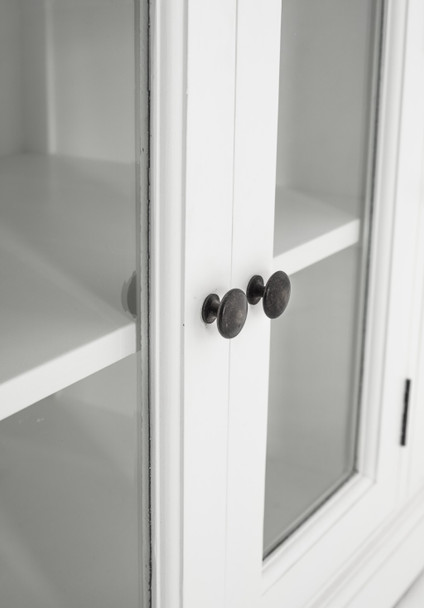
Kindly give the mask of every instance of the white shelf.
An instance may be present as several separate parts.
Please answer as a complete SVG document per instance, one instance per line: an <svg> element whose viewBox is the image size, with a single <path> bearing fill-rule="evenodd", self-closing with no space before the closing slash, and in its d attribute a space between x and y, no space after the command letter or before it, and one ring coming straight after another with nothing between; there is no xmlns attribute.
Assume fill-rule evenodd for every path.
<svg viewBox="0 0 424 608"><path fill-rule="evenodd" d="M424 573L421 573L418 579L415 580L411 586L402 597L396 605L395 608L421 608L424 604Z"/></svg>
<svg viewBox="0 0 424 608"><path fill-rule="evenodd" d="M0 454L2 477L2 507L0 511L1 542L0 547L2 605L11 608L48 608L86 606L97 608L108 606L137 606L139 567L138 526L137 423L137 357L132 356L80 383L44 400L4 421L0 427Z"/></svg>
<svg viewBox="0 0 424 608"><path fill-rule="evenodd" d="M134 352L136 344L134 320L124 311L121 302L121 288L135 269L135 241L134 168L128 164L32 155L20 155L12 157L2 157L0 164L0 420Z"/></svg>
<svg viewBox="0 0 424 608"><path fill-rule="evenodd" d="M291 275L329 256L357 243L360 237L360 220L349 210L357 208L357 201L337 201L337 206L332 202L321 200L297 191L277 188L276 200L274 250L274 270L283 270Z"/></svg>

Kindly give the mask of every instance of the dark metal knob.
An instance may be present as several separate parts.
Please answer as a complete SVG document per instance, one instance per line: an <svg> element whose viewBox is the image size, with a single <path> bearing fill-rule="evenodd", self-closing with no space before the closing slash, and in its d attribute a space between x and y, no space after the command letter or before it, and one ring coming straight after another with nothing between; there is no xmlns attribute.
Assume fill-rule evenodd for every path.
<svg viewBox="0 0 424 608"><path fill-rule="evenodd" d="M235 337L239 334L243 327L247 318L248 306L246 295L242 290L236 288L229 291L225 294L221 301L217 294L212 294L208 295L203 304L202 311L202 318L204 322L209 324L217 320L217 325L219 333L225 338L230 339Z"/></svg>
<svg viewBox="0 0 424 608"><path fill-rule="evenodd" d="M265 286L263 277L259 275L254 275L249 281L246 292L248 302L254 305L258 303L262 297L263 300L263 308L266 315L272 319L279 317L283 313L287 306L290 298L291 290L291 284L288 275L282 271L276 271L269 279Z"/></svg>

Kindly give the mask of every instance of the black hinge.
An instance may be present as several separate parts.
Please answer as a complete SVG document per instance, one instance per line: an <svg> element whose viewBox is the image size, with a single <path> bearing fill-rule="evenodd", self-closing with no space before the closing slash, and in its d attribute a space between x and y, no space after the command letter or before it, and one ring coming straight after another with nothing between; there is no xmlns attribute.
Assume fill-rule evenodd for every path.
<svg viewBox="0 0 424 608"><path fill-rule="evenodd" d="M401 446L406 446L408 417L410 396L411 383L411 379L406 379L405 384L403 406L402 424L401 431L401 435L400 442Z"/></svg>

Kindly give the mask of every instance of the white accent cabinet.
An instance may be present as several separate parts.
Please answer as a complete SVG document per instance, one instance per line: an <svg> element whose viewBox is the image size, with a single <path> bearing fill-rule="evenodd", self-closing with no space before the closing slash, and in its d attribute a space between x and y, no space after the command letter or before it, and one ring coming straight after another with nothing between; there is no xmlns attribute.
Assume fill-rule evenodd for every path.
<svg viewBox="0 0 424 608"><path fill-rule="evenodd" d="M424 566L424 383L423 379L424 197L424 5L420 0L339 2L229 0L212 2L170 0L151 4L151 65L152 335L151 350L153 600L160 608L392 607ZM215 323L205 324L200 316L204 299L213 292L221 298L233 287L245 291L252 275L262 275L265 281L278 269L291 276L291 301L281 318L267 319L261 303L249 306L246 324L235 339L222 338Z"/></svg>
<svg viewBox="0 0 424 608"><path fill-rule="evenodd" d="M0 606L7 608L137 608L391 608L424 566L424 5L422 0L131 0L0 0ZM202 317L203 302L212 293L223 299L234 287L242 291L242 306L229 312L229 325L241 321L249 279L259 274L266 283L279 270L290 276L291 294L286 311L271 321L262 304L282 296L268 287L259 303L247 305L247 318L238 336L228 339Z"/></svg>

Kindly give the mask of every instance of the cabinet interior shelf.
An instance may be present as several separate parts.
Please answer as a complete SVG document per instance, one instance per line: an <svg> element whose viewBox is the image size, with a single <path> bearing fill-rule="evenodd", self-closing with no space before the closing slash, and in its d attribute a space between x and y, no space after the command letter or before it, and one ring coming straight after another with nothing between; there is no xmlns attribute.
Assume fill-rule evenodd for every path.
<svg viewBox="0 0 424 608"><path fill-rule="evenodd" d="M274 271L281 269L291 275L342 250L358 243L360 236L360 225L359 214L351 211L358 207L358 202L352 199L335 199L328 197L320 199L299 191L277 188L275 212L274 262Z"/></svg>
<svg viewBox="0 0 424 608"><path fill-rule="evenodd" d="M137 502L138 483L134 465L137 458L137 379L138 359L135 354L81 382L43 400L3 421L0 430L0 458L2 465L2 508L0 512L0 527L2 531L2 547L7 557L2 564L2 602L6 606L29 606L36 608L59 606L84 606L89 596L91 607L126 605L137 605L138 577ZM62 601L64 595L57 590L66 590L66 603ZM19 603L14 602L19 588ZM113 572L113 576L105 577L105 572Z"/></svg>
<svg viewBox="0 0 424 608"><path fill-rule="evenodd" d="M130 164L30 154L3 157L0 161L0 334L0 420L135 352L136 344L135 321L124 309L121 300L122 288L135 269L134 253L135 249L134 167Z"/></svg>
<svg viewBox="0 0 424 608"><path fill-rule="evenodd" d="M0 420L135 352L136 334L134 319L124 310L121 300L122 287L135 270L135 172L132 164L36 154L21 154L2 158L0 162L0 278L2 288L0 298ZM359 241L360 222L350 211L299 192L277 189L276 232L274 265L292 274Z"/></svg>

